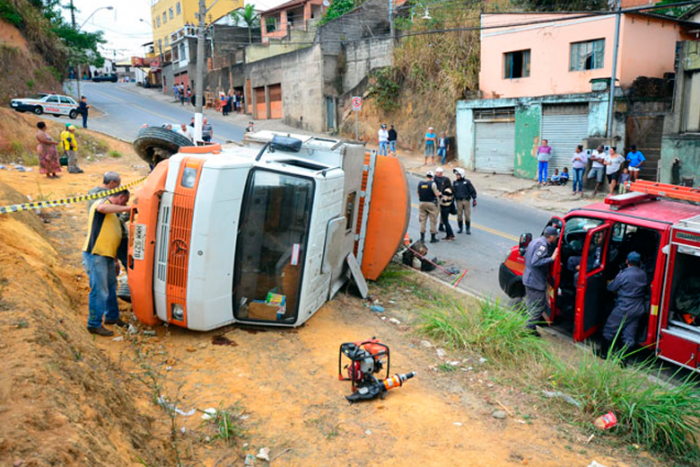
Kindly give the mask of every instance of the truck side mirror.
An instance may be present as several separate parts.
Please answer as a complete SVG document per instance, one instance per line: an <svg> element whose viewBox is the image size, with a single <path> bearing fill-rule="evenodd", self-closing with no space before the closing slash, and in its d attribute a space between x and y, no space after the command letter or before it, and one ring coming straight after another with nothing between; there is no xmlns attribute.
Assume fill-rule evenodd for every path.
<svg viewBox="0 0 700 467"><path fill-rule="evenodd" d="M519 244L519 251L521 255L522 256L531 242L533 237L531 233L524 233L520 235Z"/></svg>

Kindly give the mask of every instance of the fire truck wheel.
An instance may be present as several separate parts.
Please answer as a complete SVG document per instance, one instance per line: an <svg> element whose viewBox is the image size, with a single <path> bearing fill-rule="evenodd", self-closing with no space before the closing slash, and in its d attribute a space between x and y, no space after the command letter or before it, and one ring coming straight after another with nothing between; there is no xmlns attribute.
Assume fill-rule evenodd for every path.
<svg viewBox="0 0 700 467"><path fill-rule="evenodd" d="M133 144L134 149L143 160L152 165L156 165L163 160L178 152L181 146L195 146L189 139L171 130L159 127L145 127L140 130Z"/></svg>

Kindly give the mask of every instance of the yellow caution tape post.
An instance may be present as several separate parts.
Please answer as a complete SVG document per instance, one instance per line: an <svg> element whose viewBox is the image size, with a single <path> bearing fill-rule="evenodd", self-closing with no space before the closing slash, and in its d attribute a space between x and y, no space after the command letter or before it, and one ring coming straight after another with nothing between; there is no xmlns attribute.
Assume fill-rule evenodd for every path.
<svg viewBox="0 0 700 467"><path fill-rule="evenodd" d="M147 177L144 177L137 180L110 190L106 190L95 194L90 194L57 200L10 205L8 206L0 207L0 214L12 213L49 207L54 207L77 203L85 201L94 200L106 197L124 190L139 184L144 181Z"/></svg>

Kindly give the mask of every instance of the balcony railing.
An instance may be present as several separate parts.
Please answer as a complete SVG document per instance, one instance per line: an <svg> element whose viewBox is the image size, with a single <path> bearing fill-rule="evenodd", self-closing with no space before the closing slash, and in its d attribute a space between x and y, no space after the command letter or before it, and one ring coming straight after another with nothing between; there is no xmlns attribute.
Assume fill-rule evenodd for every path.
<svg viewBox="0 0 700 467"><path fill-rule="evenodd" d="M186 37L192 37L197 38L197 30L196 26L192 25L187 25L177 30L170 35L170 44L174 43Z"/></svg>

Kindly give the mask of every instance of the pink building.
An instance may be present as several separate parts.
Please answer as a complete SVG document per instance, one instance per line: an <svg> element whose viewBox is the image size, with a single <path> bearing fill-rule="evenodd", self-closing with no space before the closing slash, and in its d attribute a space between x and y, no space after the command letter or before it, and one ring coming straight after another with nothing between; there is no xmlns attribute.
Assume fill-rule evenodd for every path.
<svg viewBox="0 0 700 467"><path fill-rule="evenodd" d="M592 16L573 14L491 14L482 16L481 55L480 88L483 98L507 98L591 92L591 79L610 78L612 72L613 50L615 30L615 15ZM691 38L678 21L649 15L626 14L622 16L619 41L617 78L621 87L629 87L637 77L663 78L664 74L674 71L675 42ZM501 24L520 25L498 28ZM563 21L567 16L573 19Z"/></svg>
<svg viewBox="0 0 700 467"><path fill-rule="evenodd" d="M647 158L642 176L647 179L657 178L664 113L671 107L677 42L693 39L700 27L695 18L683 19L637 12L621 14L615 87L611 99L610 86L613 64L616 14L565 13L482 14L479 86L480 99L458 101L457 107L457 139L461 164L469 168L486 172L507 173L529 178L537 173L537 147L546 139L552 150L549 167L561 169L571 166L571 157L578 145L594 150L599 144L615 146L621 151L633 144L638 146ZM624 0L623 7L631 7L648 3L643 0Z"/></svg>
<svg viewBox="0 0 700 467"><path fill-rule="evenodd" d="M322 17L325 11L323 4L323 0L293 0L266 11L261 14L261 30L263 42L268 42L270 38L282 38L288 36L291 29L301 29L306 30Z"/></svg>

